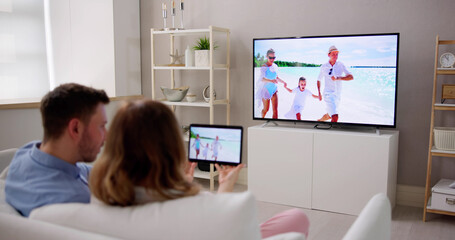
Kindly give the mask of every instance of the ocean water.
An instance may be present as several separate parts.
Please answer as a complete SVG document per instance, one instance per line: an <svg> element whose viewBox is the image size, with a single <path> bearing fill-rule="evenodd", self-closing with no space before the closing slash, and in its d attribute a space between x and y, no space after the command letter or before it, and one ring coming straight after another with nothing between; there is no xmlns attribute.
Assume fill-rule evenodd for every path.
<svg viewBox="0 0 455 240"><path fill-rule="evenodd" d="M396 68L349 68L355 80L350 81L343 81L342 85L341 98L339 109L339 122L367 124L392 125L394 120L394 113L396 84L395 80ZM278 76L286 82L291 89L297 87L298 79L303 75L307 80L307 89L316 95L318 94L317 87L317 79L320 69L319 67L279 67ZM302 119L315 121L327 112L324 101L320 102L316 99L307 99L304 111L302 113ZM287 119L284 115L288 112L293 101L294 96L285 89L282 84L278 84L278 116L282 119ZM255 98L254 110L256 117L261 118L261 113L262 107L261 100ZM255 78L259 78L260 68L255 68ZM271 118L272 114L272 108L271 106L265 118ZM324 84L324 79L321 82L321 93L323 92ZM255 91L259 82L255 79Z"/></svg>

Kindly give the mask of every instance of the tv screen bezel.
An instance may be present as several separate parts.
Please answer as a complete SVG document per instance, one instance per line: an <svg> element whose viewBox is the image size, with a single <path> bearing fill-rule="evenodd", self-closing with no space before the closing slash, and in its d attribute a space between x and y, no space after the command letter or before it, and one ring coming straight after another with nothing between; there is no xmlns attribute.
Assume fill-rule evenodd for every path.
<svg viewBox="0 0 455 240"><path fill-rule="evenodd" d="M252 110L253 120L270 121L284 122L301 123L323 124L327 124L340 127L347 126L357 126L383 128L397 128L397 112L398 88L399 60L400 38L400 32L393 32L391 33L379 33L357 34L351 34L329 35L306 36L292 37L273 37L253 38L252 43L253 47L253 51L252 74L252 90L253 88L252 100L253 112ZM320 38L349 37L377 36L390 36L393 35L397 36L396 64L395 79L395 91L394 110L394 114L393 125L373 124L358 123L340 122L327 122L323 121L301 120L285 119L279 118L275 119L271 118L263 118L255 117L255 96L256 92L255 85L255 69L254 65L255 49L255 41L260 40L298 39Z"/></svg>

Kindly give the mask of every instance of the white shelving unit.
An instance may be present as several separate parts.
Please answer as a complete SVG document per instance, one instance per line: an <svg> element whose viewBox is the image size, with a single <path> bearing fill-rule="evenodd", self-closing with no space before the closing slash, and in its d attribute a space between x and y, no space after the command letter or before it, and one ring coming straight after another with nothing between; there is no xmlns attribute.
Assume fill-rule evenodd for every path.
<svg viewBox="0 0 455 240"><path fill-rule="evenodd" d="M209 123L214 125L214 110L215 106L220 105L226 106L226 124L230 125L230 31L229 29L212 26L210 26L206 29L165 30L151 29L151 81L152 99L159 100L168 105L175 107L196 107L209 108ZM170 80L171 88L175 88L175 71L205 71L209 73L210 98L209 102L202 101L196 102L186 102L185 100L181 102L172 102L157 98L155 82L156 84L155 71L170 71ZM208 36L210 40L210 57L209 66L205 67L191 67L172 65L173 66L167 65L157 64L157 56L155 56L155 38L160 35L165 35L169 36L170 44L170 53L174 53L175 49L175 38L194 35L199 36ZM225 71L226 75L226 99L213 99L214 83L214 71ZM226 40L226 56L225 63L214 63L214 38L215 34L225 34ZM210 179L210 191L214 191L214 179L218 174L213 164L210 164L210 172L204 172L197 169L195 172L194 177L199 178Z"/></svg>

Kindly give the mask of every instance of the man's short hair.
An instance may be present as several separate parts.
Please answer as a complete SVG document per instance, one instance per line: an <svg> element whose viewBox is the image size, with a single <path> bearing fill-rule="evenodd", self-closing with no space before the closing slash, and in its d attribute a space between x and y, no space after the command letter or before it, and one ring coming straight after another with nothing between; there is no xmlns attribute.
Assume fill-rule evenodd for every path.
<svg viewBox="0 0 455 240"><path fill-rule="evenodd" d="M267 56L272 53L274 54L276 52L271 48L267 51L266 56Z"/></svg>
<svg viewBox="0 0 455 240"><path fill-rule="evenodd" d="M88 124L91 117L94 113L98 104L101 103L105 104L109 103L109 99L104 90L99 90L74 83L69 83L65 84L62 84L46 94L41 101L40 111L41 111L42 122L44 130L44 137L43 141L59 138L63 134L64 130L71 119L76 118L81 120L84 124Z"/></svg>

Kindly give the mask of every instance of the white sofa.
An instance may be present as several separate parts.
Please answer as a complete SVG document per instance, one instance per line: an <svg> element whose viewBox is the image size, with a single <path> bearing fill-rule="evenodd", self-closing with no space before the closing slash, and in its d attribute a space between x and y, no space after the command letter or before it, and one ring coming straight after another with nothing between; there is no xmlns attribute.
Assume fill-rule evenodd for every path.
<svg viewBox="0 0 455 240"><path fill-rule="evenodd" d="M34 210L28 219L22 217L10 206L4 200L4 180L7 174L7 170L0 175L0 239L122 239L244 239L260 239L259 226L257 220L255 200L250 192L213 195L207 194L170 201L123 208L109 206L99 203L84 204L76 203L48 205ZM343 240L360 239L390 239L391 210L389 201L383 193L372 198L347 233ZM304 234L294 233L286 233L267 238L267 240L298 240L305 239ZM0 151L0 163L11 160L11 152Z"/></svg>

